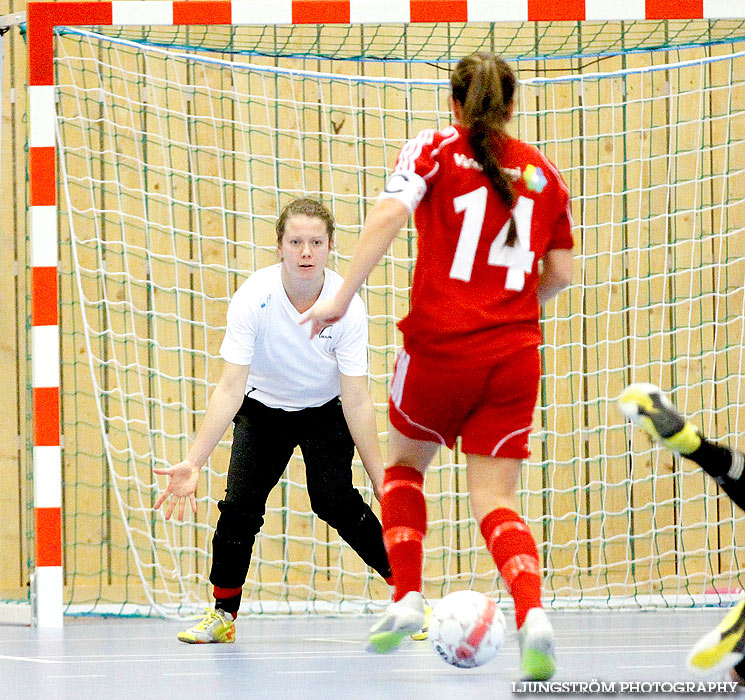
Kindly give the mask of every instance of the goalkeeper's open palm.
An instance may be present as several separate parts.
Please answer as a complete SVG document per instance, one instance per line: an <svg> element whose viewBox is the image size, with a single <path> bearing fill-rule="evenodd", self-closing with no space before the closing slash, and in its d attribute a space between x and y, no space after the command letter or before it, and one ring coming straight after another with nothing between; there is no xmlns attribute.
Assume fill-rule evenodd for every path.
<svg viewBox="0 0 745 700"><path fill-rule="evenodd" d="M188 500L194 515L197 511L195 493L199 477L200 469L194 467L191 463L182 462L172 467L153 469L153 473L169 476L169 481L167 487L160 495L154 505L156 511L170 497L165 513L166 520L169 519L178 505L178 519L183 520L186 505Z"/></svg>

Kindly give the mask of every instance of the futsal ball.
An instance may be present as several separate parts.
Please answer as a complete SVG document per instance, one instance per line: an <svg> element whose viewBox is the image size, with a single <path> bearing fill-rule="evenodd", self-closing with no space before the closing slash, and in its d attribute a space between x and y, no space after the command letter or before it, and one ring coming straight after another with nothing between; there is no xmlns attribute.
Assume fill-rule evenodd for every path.
<svg viewBox="0 0 745 700"><path fill-rule="evenodd" d="M478 592L467 590L448 594L437 603L433 609L429 625L429 639L434 649L445 662L459 668L472 668L480 666L491 660L503 644L505 635L505 622L504 615L493 600Z"/></svg>

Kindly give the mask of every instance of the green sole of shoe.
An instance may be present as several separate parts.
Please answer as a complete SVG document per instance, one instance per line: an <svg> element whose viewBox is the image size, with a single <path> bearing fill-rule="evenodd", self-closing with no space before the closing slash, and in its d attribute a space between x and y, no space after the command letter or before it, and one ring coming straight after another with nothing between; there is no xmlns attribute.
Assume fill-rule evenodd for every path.
<svg viewBox="0 0 745 700"><path fill-rule="evenodd" d="M405 633L387 631L371 635L368 639L367 650L376 653L383 654L388 653L397 649L406 635Z"/></svg>
<svg viewBox="0 0 745 700"><path fill-rule="evenodd" d="M531 649L524 652L521 661L521 667L524 674L528 680L542 681L550 679L554 675L556 668L555 662L552 657L541 651Z"/></svg>

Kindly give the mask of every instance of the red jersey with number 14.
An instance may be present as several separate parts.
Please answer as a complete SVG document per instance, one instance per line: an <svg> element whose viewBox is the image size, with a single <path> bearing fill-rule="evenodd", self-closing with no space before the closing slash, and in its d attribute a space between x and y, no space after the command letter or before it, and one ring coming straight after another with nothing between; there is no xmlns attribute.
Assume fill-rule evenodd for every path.
<svg viewBox="0 0 745 700"><path fill-rule="evenodd" d="M537 148L510 137L504 141L499 163L511 179L516 197L512 212L518 236L513 246L506 246L510 213L479 164L468 141L468 129L454 125L442 131L425 130L404 145L381 198L399 198L411 211L415 206L415 222L418 235L418 252L411 295L410 314L399 323L407 347L444 355L463 356L489 361L526 346L540 344L539 305L536 293L539 275L538 262L550 249L572 249L571 216L568 190L556 168Z"/></svg>

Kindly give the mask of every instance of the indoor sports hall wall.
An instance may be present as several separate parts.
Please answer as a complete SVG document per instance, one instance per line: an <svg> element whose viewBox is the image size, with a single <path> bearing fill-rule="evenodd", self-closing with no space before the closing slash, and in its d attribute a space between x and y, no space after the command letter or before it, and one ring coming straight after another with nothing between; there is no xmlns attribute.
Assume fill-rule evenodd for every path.
<svg viewBox="0 0 745 700"><path fill-rule="evenodd" d="M138 32L119 31L111 44L71 32L57 40L62 202L60 275L66 601L80 610L156 602L169 612L207 597L208 545L229 455L229 438L218 448L202 481L196 526L167 524L150 510L156 488L149 471L153 463L179 461L219 372L218 351L228 297L249 271L275 262L273 223L279 205L304 192L332 204L339 226L334 266L343 274L365 214L404 140L422 128L447 125L447 55L432 59L423 47L447 46L455 57L480 45L526 54L586 54L515 62L522 85L512 133L539 145L564 174L574 199L577 267L573 286L546 309L543 385L521 495L524 511L543 550L548 597L555 605L689 604L714 584L722 590L741 586L735 538L744 521L701 475L625 429L612 402L627 382L649 380L676 390L675 398L708 434L737 443L745 430L742 394L745 228L745 83L745 41L677 49L596 57L591 45L619 44L621 25L606 24L590 40L588 24L562 35L574 46L544 43L552 28L533 25L489 32L444 26L412 30L352 28L336 43L348 47L382 44L395 60L349 60L339 48L333 58L228 56L227 62L263 65L252 72L213 63L212 36L193 28L176 35L150 33L149 40L198 50L199 62L129 45ZM26 332L29 290L25 254L25 56L22 38L15 30L7 42L3 86L15 99L4 103L2 192L3 252L0 287L3 291L1 356L5 410L0 416L0 492L6 517L0 525L3 597L24 597L32 562ZM271 609L386 598L387 591L310 511L298 456L272 498L252 569L248 595ZM463 455L444 450L427 480L430 525L425 562L426 594L436 598L454 588L469 587L497 594L501 586L467 509ZM371 385L383 441L388 383L400 341L394 323L405 314L416 238L409 231L370 278L365 297L371 319ZM321 35L308 26L289 34L275 31L263 40L286 55L302 52ZM650 44L668 46L684 30L704 42L716 26L657 22ZM314 71L326 77L284 75L286 69ZM344 82L343 75L387 79ZM357 463L356 481L372 494Z"/></svg>

